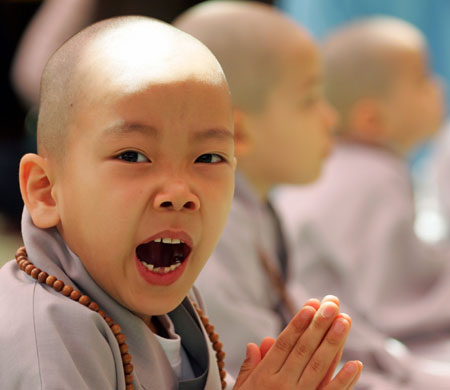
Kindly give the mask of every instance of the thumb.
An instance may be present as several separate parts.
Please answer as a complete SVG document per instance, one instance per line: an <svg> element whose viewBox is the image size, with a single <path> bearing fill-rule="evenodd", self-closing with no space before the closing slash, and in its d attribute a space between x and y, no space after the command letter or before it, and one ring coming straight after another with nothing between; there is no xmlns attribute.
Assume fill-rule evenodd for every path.
<svg viewBox="0 0 450 390"><path fill-rule="evenodd" d="M253 343L248 343L246 351L246 357L242 365L234 387L235 390L239 389L244 383L259 363L261 360L261 355L259 347Z"/></svg>

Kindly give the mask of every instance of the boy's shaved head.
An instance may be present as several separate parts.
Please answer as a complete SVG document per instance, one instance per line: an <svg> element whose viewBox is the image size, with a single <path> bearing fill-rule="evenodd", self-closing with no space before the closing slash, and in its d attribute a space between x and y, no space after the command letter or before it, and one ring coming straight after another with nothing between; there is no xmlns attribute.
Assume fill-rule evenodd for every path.
<svg viewBox="0 0 450 390"><path fill-rule="evenodd" d="M59 159L64 155L65 146L72 128L74 115L82 108L88 108L90 104L109 97L98 92L106 86L112 91L116 90L127 93L133 93L147 87L149 83L156 83L176 81L188 77L194 77L200 80L217 83L225 83L225 78L218 62L205 46L195 39L165 23L150 18L138 16L126 16L101 21L83 30L64 43L51 57L44 70L41 83L40 107L38 125L38 151L42 155Z"/></svg>
<svg viewBox="0 0 450 390"><path fill-rule="evenodd" d="M325 41L323 47L325 71L325 94L341 115L341 123L344 127L349 114L355 102L362 98L373 98L382 97L388 92L392 82L401 71L399 56L406 52L421 52L425 50L426 44L423 36L418 29L406 22L398 19L386 17L373 17L354 22L336 30Z"/></svg>
<svg viewBox="0 0 450 390"><path fill-rule="evenodd" d="M259 3L228 1L212 1L203 3L192 8L183 14L173 22L176 27L194 36L204 43L213 53L222 65L230 87L234 106L249 111L256 111L262 108L268 93L280 76L281 65L289 49L294 47L298 48L299 37L310 45L309 35L299 26L273 7Z"/></svg>

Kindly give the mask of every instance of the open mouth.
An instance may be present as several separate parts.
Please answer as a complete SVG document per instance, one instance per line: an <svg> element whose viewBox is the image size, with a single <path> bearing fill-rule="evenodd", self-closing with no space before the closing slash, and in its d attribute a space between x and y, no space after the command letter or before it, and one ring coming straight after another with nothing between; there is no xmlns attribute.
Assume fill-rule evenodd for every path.
<svg viewBox="0 0 450 390"><path fill-rule="evenodd" d="M172 238L159 238L150 242L139 245L136 249L136 255L141 262L148 270L156 273L165 274L175 270L184 262L191 252L191 248L180 239Z"/></svg>

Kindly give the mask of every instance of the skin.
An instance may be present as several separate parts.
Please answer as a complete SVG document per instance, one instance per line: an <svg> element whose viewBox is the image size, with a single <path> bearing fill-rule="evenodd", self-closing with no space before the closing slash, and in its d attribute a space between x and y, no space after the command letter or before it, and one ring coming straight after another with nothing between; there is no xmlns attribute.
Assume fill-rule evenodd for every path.
<svg viewBox="0 0 450 390"><path fill-rule="evenodd" d="M284 389L310 389L331 390L344 389L351 390L358 380L362 369L362 364L358 361L347 362L334 378L330 380L339 361L342 351L351 323L350 318L344 314L338 315L339 301L335 296L326 296L322 302L313 299L307 302L276 340L272 339L265 339L259 348L254 344L249 344L247 348L247 355L236 382L235 389L279 389L281 383Z"/></svg>
<svg viewBox="0 0 450 390"><path fill-rule="evenodd" d="M98 37L80 54L79 63L73 76L78 93L70 104L67 136L64 140L64 157L53 155L41 144L41 155L29 154L23 157L20 167L20 182L23 199L35 224L42 228L56 227L68 245L80 258L87 270L100 286L118 302L141 317L151 329L151 317L172 310L184 298L214 247L223 228L232 198L235 169L232 108L228 88L219 67L210 53L187 38L173 39L157 29L162 40L161 51L145 56L138 39L146 40L155 30L134 30L135 24L131 19L130 30L119 29L119 34L102 42ZM249 345L247 358L234 389L303 389L348 390L355 384L363 366L358 362L348 362L334 379L329 381L339 359L351 324L349 317L339 313L339 301L332 296L321 302L310 300L276 341L269 339L261 347ZM183 272L171 285L150 284L138 270L135 251L137 246L161 235L184 236L193 249ZM122 51L128 56L113 57ZM45 120L41 125L41 131L45 131Z"/></svg>
<svg viewBox="0 0 450 390"><path fill-rule="evenodd" d="M322 96L321 87L321 63L318 51L314 43L303 35L299 33L297 41L285 51L279 80L270 91L265 108L258 112L243 112L241 122L236 124L236 130L240 129L247 134L246 140L250 145L239 156L239 168L250 180L262 198L266 199L271 188L277 184L304 184L316 180L321 173L322 163L332 148L332 136L331 131L337 120L337 116L335 112Z"/></svg>
<svg viewBox="0 0 450 390"><path fill-rule="evenodd" d="M394 60L396 72L392 87L385 99L381 101L382 109L385 120L387 142L391 148L404 155L410 152L419 144L432 136L438 129L444 117L444 102L441 88L438 82L429 70L426 53L422 50L400 50L395 56Z"/></svg>

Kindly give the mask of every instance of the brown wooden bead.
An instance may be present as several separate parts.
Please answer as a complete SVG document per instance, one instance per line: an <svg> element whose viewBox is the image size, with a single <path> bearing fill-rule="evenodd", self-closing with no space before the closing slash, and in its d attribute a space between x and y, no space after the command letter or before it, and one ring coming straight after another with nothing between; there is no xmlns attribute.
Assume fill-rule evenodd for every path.
<svg viewBox="0 0 450 390"><path fill-rule="evenodd" d="M98 310L98 314L102 316L104 319L106 316L106 315L104 311L100 309Z"/></svg>
<svg viewBox="0 0 450 390"><path fill-rule="evenodd" d="M115 335L116 338L119 344L119 345L125 343L126 339L125 335L122 333L118 333L120 334Z"/></svg>
<svg viewBox="0 0 450 390"><path fill-rule="evenodd" d="M107 324L110 326L112 326L114 323L111 317L107 316L103 319L107 322Z"/></svg>
<svg viewBox="0 0 450 390"><path fill-rule="evenodd" d="M227 385L227 382L224 380L222 380L221 383L222 389L225 389Z"/></svg>
<svg viewBox="0 0 450 390"><path fill-rule="evenodd" d="M214 332L214 326L211 324L209 324L205 326L205 328L208 334L210 334Z"/></svg>
<svg viewBox="0 0 450 390"><path fill-rule="evenodd" d="M130 354L127 353L122 355L122 361L124 365L131 363L132 358Z"/></svg>
<svg viewBox="0 0 450 390"><path fill-rule="evenodd" d="M217 359L220 360L224 360L225 356L225 352L223 351L218 351L216 354Z"/></svg>
<svg viewBox="0 0 450 390"><path fill-rule="evenodd" d="M90 309L97 312L99 309L99 307L97 303L93 301L91 301L88 307L90 308L88 309Z"/></svg>
<svg viewBox="0 0 450 390"><path fill-rule="evenodd" d="M38 281L41 283L45 283L46 279L47 279L48 275L45 271L43 271L39 273L38 277Z"/></svg>
<svg viewBox="0 0 450 390"><path fill-rule="evenodd" d="M45 283L49 286L52 287L54 283L57 279L55 276L51 275L49 275L46 279Z"/></svg>
<svg viewBox="0 0 450 390"><path fill-rule="evenodd" d="M69 296L72 300L77 301L79 300L81 296L81 292L77 290L73 290L70 294Z"/></svg>
<svg viewBox="0 0 450 390"><path fill-rule="evenodd" d="M62 290L63 291L61 291L64 296L68 297L71 293L73 291L73 287L69 285L65 285Z"/></svg>
<svg viewBox="0 0 450 390"><path fill-rule="evenodd" d="M132 367L134 366L130 363L124 365L124 370L125 374L129 374L132 373L134 367Z"/></svg>
<svg viewBox="0 0 450 390"><path fill-rule="evenodd" d="M111 326L111 329L114 334L117 335L121 332L121 327L117 324L113 324L115 325Z"/></svg>
<svg viewBox="0 0 450 390"><path fill-rule="evenodd" d="M214 343L218 341L219 339L219 337L217 333L211 333L213 334L209 334L211 342Z"/></svg>
<svg viewBox="0 0 450 390"><path fill-rule="evenodd" d="M88 306L91 300L90 300L89 296L85 295L82 295L78 301L81 304L85 306Z"/></svg>
<svg viewBox="0 0 450 390"><path fill-rule="evenodd" d="M125 376L125 380L126 384L131 384L133 381L133 375L129 374L126 374Z"/></svg>
<svg viewBox="0 0 450 390"><path fill-rule="evenodd" d="M19 263L19 268L22 270L26 269L25 268L30 262L26 260L20 260Z"/></svg>
<svg viewBox="0 0 450 390"><path fill-rule="evenodd" d="M30 275L35 279L37 279L39 274L41 271L40 269L35 267L33 270L32 270Z"/></svg>
<svg viewBox="0 0 450 390"><path fill-rule="evenodd" d="M130 384L126 385L126 390L134 390L134 386L135 385Z"/></svg>
<svg viewBox="0 0 450 390"><path fill-rule="evenodd" d="M129 348L127 344L123 344L119 346L120 350L122 355L127 353L129 349Z"/></svg>
<svg viewBox="0 0 450 390"><path fill-rule="evenodd" d="M60 280L56 280L53 285L54 290L58 292L60 292L64 286L64 283Z"/></svg>
<svg viewBox="0 0 450 390"><path fill-rule="evenodd" d="M206 317L201 317L201 320L203 324L205 327L209 324L209 320L208 317L204 316Z"/></svg>
<svg viewBox="0 0 450 390"><path fill-rule="evenodd" d="M32 270L36 268L35 267L33 264L28 264L25 268L25 272L29 275L31 275Z"/></svg>
<svg viewBox="0 0 450 390"><path fill-rule="evenodd" d="M220 370L220 376L222 380L226 377L226 371L224 370Z"/></svg>
<svg viewBox="0 0 450 390"><path fill-rule="evenodd" d="M218 364L219 370L223 369L225 365L225 362L223 361L219 361Z"/></svg>
<svg viewBox="0 0 450 390"><path fill-rule="evenodd" d="M31 264L28 260L23 260L25 261L21 261L21 267L19 267L23 270L25 270L26 267Z"/></svg>
<svg viewBox="0 0 450 390"><path fill-rule="evenodd" d="M213 344L213 349L216 351L221 350L223 348L223 344L219 341L215 341Z"/></svg>

